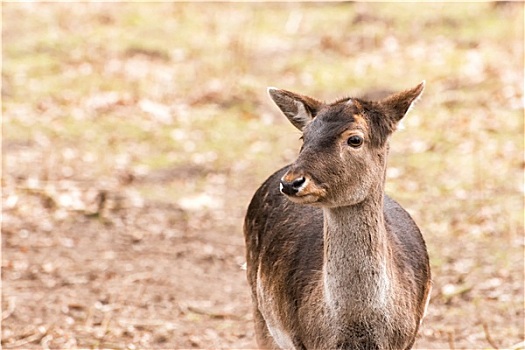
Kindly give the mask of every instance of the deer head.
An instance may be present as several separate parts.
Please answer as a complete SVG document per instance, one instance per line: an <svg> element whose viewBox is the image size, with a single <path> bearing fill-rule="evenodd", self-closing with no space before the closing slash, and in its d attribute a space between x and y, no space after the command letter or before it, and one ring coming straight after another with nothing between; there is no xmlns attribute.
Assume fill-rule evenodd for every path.
<svg viewBox="0 0 525 350"><path fill-rule="evenodd" d="M281 192L294 202L329 207L347 206L361 202L367 197L371 190L378 187L382 192L388 146L388 139L398 123L406 114L424 89L424 81L414 88L392 95L380 101L370 101L354 98L341 99L332 103L324 103L310 97L274 88L268 88L269 95L293 125L301 131L303 143L298 157L281 180Z"/></svg>

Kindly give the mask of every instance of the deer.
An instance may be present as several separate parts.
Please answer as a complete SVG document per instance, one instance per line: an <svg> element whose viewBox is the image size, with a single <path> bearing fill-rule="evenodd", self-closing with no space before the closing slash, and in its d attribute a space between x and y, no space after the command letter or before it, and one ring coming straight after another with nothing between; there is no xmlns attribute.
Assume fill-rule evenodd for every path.
<svg viewBox="0 0 525 350"><path fill-rule="evenodd" d="M330 103L282 89L268 88L269 96L291 123L302 132L302 146L295 161L274 173L256 191L247 209L243 227L246 247L246 273L251 292L256 342L261 349L411 349L428 306L431 288L431 274L426 244L418 227L406 210L384 192L389 141L398 124L423 93L425 81L415 87L377 100L362 98L343 98Z"/></svg>

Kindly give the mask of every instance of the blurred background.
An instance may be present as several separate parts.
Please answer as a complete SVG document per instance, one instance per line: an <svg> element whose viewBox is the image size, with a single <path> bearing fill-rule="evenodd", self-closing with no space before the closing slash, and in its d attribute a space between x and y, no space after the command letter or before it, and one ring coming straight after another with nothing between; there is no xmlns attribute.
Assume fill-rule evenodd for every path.
<svg viewBox="0 0 525 350"><path fill-rule="evenodd" d="M523 123L524 52L523 3L221 3L26 3L2 3L2 346L6 349L35 348L255 348L249 289L240 266L244 263L243 216L253 192L272 172L292 161L300 148L299 135L267 98L266 86L275 86L327 100L348 96L377 95L413 87L425 78L427 84L423 97L404 121L404 129L393 135L386 191L410 211L427 239L435 283L430 308L414 347L427 349L524 348Z"/></svg>

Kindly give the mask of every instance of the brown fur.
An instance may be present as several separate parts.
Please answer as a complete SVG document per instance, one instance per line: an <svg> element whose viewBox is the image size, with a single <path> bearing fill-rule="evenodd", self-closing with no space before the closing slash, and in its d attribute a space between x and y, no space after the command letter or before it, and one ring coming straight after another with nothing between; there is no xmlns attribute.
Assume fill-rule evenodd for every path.
<svg viewBox="0 0 525 350"><path fill-rule="evenodd" d="M416 88L399 93L380 101L345 99L328 104L283 90L270 89L271 97L295 126L302 130L304 143L298 158L294 163L276 172L258 189L248 208L244 227L247 252L247 274L252 293L257 341L261 348L330 349L409 349L414 342L430 287L430 269L425 244L419 230L408 214L394 201L384 194L384 185L389 136L424 88L421 83ZM279 192L279 185L291 186L294 180L305 178L304 184L286 196ZM346 142L351 135L361 135L364 141L360 147L352 147Z"/></svg>

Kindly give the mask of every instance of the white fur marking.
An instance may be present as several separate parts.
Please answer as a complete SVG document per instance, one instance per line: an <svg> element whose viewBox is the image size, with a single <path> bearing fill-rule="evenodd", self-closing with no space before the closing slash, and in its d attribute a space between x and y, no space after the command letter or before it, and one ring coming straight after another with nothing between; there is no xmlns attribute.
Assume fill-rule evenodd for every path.
<svg viewBox="0 0 525 350"><path fill-rule="evenodd" d="M420 321L420 325L422 324L423 320L425 317L427 313L428 308L431 295L432 287L431 285L428 292L428 295L425 304L423 315Z"/></svg>
<svg viewBox="0 0 525 350"><path fill-rule="evenodd" d="M354 103L352 99L350 97L346 103L346 105L350 105L348 106L354 105Z"/></svg>
<svg viewBox="0 0 525 350"><path fill-rule="evenodd" d="M267 327L276 344L282 349L288 349L295 350L292 339L288 333L283 329L279 319L278 313L274 310L274 299L270 293L265 293L260 274L261 268L260 264L257 275L257 291L258 307L265 321Z"/></svg>
<svg viewBox="0 0 525 350"><path fill-rule="evenodd" d="M302 102L295 101L296 106L297 108L297 112L295 116L292 117L297 121L297 122L302 124L305 125L309 122L310 122L312 118L310 114L306 111L305 107Z"/></svg>
<svg viewBox="0 0 525 350"><path fill-rule="evenodd" d="M291 339L288 333L284 332L282 329L270 326L267 322L268 329L270 333L279 347L283 349L295 349L295 348Z"/></svg>
<svg viewBox="0 0 525 350"><path fill-rule="evenodd" d="M309 179L305 177L305 181L304 182L298 189L297 194L301 193L304 188L306 187L309 182Z"/></svg>
<svg viewBox="0 0 525 350"><path fill-rule="evenodd" d="M323 283L323 292L325 300L327 305L332 306L333 304L333 303L330 291L328 287L328 283L326 283L327 276L323 276L325 283ZM326 275L326 272L323 272L324 275Z"/></svg>
<svg viewBox="0 0 525 350"><path fill-rule="evenodd" d="M390 287L390 280L387 271L386 264L382 264L381 266L381 270L379 275L378 288L378 295L377 295L379 303L381 307L385 307L387 303L387 298L389 293Z"/></svg>
<svg viewBox="0 0 525 350"><path fill-rule="evenodd" d="M424 79L421 83L422 85L423 83L423 88L419 94L411 103L409 107L404 115L405 116L409 113L415 104L417 102L418 102L421 97L423 93L425 88L426 82Z"/></svg>

